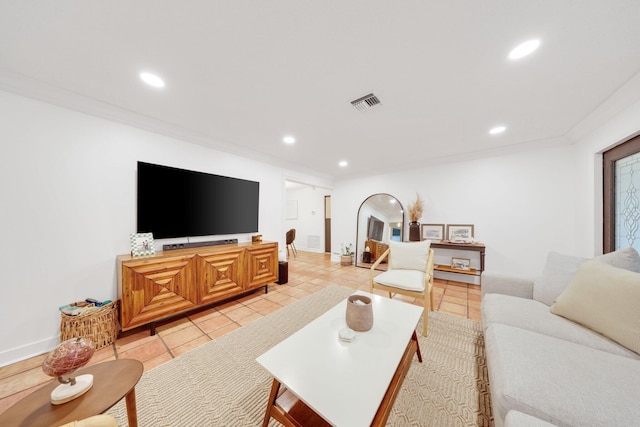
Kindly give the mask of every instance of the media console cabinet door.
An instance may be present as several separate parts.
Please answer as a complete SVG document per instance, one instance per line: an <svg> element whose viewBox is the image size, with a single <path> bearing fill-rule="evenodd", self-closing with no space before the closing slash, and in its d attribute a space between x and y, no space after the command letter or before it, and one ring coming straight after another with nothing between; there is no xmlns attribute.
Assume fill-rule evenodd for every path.
<svg viewBox="0 0 640 427"><path fill-rule="evenodd" d="M242 280L243 261L245 249L237 248L238 249L215 253L197 255L197 271L199 294L199 304L205 304L226 298L239 293L243 291Z"/></svg>
<svg viewBox="0 0 640 427"><path fill-rule="evenodd" d="M245 289L250 289L262 286L268 283L275 282L278 278L278 261L277 244L274 243L250 248L247 252L247 260L246 271L248 275Z"/></svg>
<svg viewBox="0 0 640 427"><path fill-rule="evenodd" d="M149 258L124 262L122 266L121 327L126 330L149 323L160 317L165 317L195 307L199 301L197 288L193 285L196 280L195 256L191 254L171 257Z"/></svg>

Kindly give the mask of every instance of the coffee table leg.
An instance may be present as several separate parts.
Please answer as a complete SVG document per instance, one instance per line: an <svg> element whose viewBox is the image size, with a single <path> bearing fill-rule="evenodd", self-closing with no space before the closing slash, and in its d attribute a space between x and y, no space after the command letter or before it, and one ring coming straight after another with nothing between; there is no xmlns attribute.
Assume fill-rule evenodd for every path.
<svg viewBox="0 0 640 427"><path fill-rule="evenodd" d="M413 339L416 343L417 347L417 356L420 363L422 363L422 357L421 353L418 339L415 330L414 331L412 337L412 341Z"/></svg>
<svg viewBox="0 0 640 427"><path fill-rule="evenodd" d="M135 387L126 395L125 399L127 412L128 423L129 427L138 427L137 418L137 413L135 391Z"/></svg>
<svg viewBox="0 0 640 427"><path fill-rule="evenodd" d="M276 401L278 392L281 384L278 380L274 379L273 381L265 415L262 426L265 427L267 426L271 417L271 411Z"/></svg>

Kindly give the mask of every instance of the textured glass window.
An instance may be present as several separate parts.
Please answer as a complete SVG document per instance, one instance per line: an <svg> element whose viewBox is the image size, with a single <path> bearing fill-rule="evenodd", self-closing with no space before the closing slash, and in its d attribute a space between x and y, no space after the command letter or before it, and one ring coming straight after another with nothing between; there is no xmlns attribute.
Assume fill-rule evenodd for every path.
<svg viewBox="0 0 640 427"><path fill-rule="evenodd" d="M615 162L615 248L618 249L631 246L640 251L640 153L637 153L621 159Z"/></svg>

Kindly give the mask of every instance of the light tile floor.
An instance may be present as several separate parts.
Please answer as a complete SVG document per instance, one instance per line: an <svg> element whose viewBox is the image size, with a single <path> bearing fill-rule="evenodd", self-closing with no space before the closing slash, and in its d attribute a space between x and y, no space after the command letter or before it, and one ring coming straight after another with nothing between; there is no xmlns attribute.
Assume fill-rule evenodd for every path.
<svg viewBox="0 0 640 427"><path fill-rule="evenodd" d="M270 284L265 295L263 288L244 297L179 318L158 326L156 335L150 336L148 328L141 328L123 333L114 344L95 353L90 364L118 358L133 358L143 362L145 371L151 369L187 351L280 309L289 304L331 285L338 285L365 290L369 290L369 269L347 266L330 261L330 255L299 251L297 256L289 259L289 281L285 285ZM0 413L14 403L51 380L42 372L41 365L46 355L42 355L0 368ZM480 286L436 279L434 289L434 306L437 311L480 321ZM422 301L403 297L405 301L422 305Z"/></svg>

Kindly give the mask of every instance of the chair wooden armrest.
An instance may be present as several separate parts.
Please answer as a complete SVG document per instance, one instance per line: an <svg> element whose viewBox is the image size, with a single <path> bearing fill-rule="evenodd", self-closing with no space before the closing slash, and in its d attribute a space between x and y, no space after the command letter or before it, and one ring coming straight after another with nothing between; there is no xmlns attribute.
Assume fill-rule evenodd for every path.
<svg viewBox="0 0 640 427"><path fill-rule="evenodd" d="M373 293L373 286L374 272L377 266L389 255L390 251L389 247L388 249L384 251L382 255L378 258L370 268L370 292Z"/></svg>

